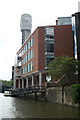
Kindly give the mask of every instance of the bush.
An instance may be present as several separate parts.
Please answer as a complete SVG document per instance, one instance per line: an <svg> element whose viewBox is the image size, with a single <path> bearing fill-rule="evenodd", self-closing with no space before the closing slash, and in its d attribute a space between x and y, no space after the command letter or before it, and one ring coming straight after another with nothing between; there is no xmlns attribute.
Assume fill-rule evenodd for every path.
<svg viewBox="0 0 80 120"><path fill-rule="evenodd" d="M72 99L74 103L79 103L80 106L80 84L73 84L71 87Z"/></svg>

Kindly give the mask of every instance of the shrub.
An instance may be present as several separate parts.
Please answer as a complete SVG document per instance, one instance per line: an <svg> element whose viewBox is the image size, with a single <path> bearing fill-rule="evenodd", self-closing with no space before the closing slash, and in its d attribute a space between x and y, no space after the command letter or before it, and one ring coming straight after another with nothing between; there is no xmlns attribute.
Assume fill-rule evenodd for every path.
<svg viewBox="0 0 80 120"><path fill-rule="evenodd" d="M80 106L80 84L73 84L71 87L72 99L74 103L79 103Z"/></svg>

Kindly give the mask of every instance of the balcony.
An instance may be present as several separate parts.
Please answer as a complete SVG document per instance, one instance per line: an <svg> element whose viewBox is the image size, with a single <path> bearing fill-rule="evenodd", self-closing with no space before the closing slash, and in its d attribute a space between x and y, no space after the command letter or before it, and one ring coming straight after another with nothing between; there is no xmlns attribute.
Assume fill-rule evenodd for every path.
<svg viewBox="0 0 80 120"><path fill-rule="evenodd" d="M53 56L54 58L54 52L45 52L45 55Z"/></svg>
<svg viewBox="0 0 80 120"><path fill-rule="evenodd" d="M17 69L21 69L21 66L16 66Z"/></svg>
<svg viewBox="0 0 80 120"><path fill-rule="evenodd" d="M54 43L54 38L49 38L45 37L45 41L51 42Z"/></svg>
<svg viewBox="0 0 80 120"><path fill-rule="evenodd" d="M54 35L54 28L52 27L46 27L45 30L46 34Z"/></svg>
<svg viewBox="0 0 80 120"><path fill-rule="evenodd" d="M17 58L17 62L20 62L22 59L22 57L18 56Z"/></svg>
<svg viewBox="0 0 80 120"><path fill-rule="evenodd" d="M16 77L21 77L21 70L17 72L16 73Z"/></svg>

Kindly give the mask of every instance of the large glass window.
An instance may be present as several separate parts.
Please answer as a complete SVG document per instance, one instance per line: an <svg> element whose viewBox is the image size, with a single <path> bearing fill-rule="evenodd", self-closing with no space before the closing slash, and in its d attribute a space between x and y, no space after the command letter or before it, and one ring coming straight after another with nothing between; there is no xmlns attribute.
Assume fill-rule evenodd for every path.
<svg viewBox="0 0 80 120"><path fill-rule="evenodd" d="M25 65L26 61L26 55L23 59L23 62Z"/></svg>
<svg viewBox="0 0 80 120"><path fill-rule="evenodd" d="M34 53L33 49L27 53L24 57L21 64L24 64L34 57Z"/></svg>
<svg viewBox="0 0 80 120"><path fill-rule="evenodd" d="M31 55L31 60L34 56L34 53L33 48L30 53Z"/></svg>
<svg viewBox="0 0 80 120"><path fill-rule="evenodd" d="M22 49L21 55L25 54L24 53L24 50Z"/></svg>
<svg viewBox="0 0 80 120"><path fill-rule="evenodd" d="M24 66L23 69L23 74L27 73L26 72L26 66Z"/></svg>
<svg viewBox="0 0 80 120"><path fill-rule="evenodd" d="M32 50L28 52L27 57L27 61L28 61L33 58L34 54L33 50Z"/></svg>
<svg viewBox="0 0 80 120"><path fill-rule="evenodd" d="M33 62L32 62L28 63L28 65L26 67L26 71L29 72L33 70L34 66Z"/></svg>
<svg viewBox="0 0 80 120"><path fill-rule="evenodd" d="M46 27L45 30L46 30L46 34L53 35L54 35L54 28L52 27Z"/></svg>
<svg viewBox="0 0 80 120"><path fill-rule="evenodd" d="M45 62L46 68L48 64L53 60L54 56L54 27L46 27L45 30Z"/></svg>
<svg viewBox="0 0 80 120"><path fill-rule="evenodd" d="M27 50L31 48L30 47L34 45L34 37L32 37L31 40L30 39L26 45L25 44L22 54L22 56L25 52L29 51Z"/></svg>
<svg viewBox="0 0 80 120"><path fill-rule="evenodd" d="M28 63L28 72L32 71L31 70L31 63Z"/></svg>
<svg viewBox="0 0 80 120"><path fill-rule="evenodd" d="M54 39L54 36L52 35L46 34L46 38L53 39Z"/></svg>
<svg viewBox="0 0 80 120"><path fill-rule="evenodd" d="M26 67L26 74L28 71L28 64Z"/></svg>
<svg viewBox="0 0 80 120"><path fill-rule="evenodd" d="M46 65L48 65L53 59L54 58L46 58Z"/></svg>
<svg viewBox="0 0 80 120"><path fill-rule="evenodd" d="M34 37L32 37L31 40L31 46L35 45L34 44Z"/></svg>
<svg viewBox="0 0 80 120"><path fill-rule="evenodd" d="M46 48L45 46L46 51L44 52L54 52L54 44L48 44L50 43L46 44Z"/></svg>
<svg viewBox="0 0 80 120"><path fill-rule="evenodd" d="M28 60L28 53L26 56L26 63Z"/></svg>
<svg viewBox="0 0 80 120"><path fill-rule="evenodd" d="M31 62L31 72L34 68L34 64L35 63Z"/></svg>
<svg viewBox="0 0 80 120"><path fill-rule="evenodd" d="M28 49L30 49L31 45L30 39L28 42Z"/></svg>
<svg viewBox="0 0 80 120"><path fill-rule="evenodd" d="M26 52L28 49L28 42L26 45Z"/></svg>
<svg viewBox="0 0 80 120"><path fill-rule="evenodd" d="M29 50L28 55L28 61L29 61L31 57L30 52Z"/></svg>
<svg viewBox="0 0 80 120"><path fill-rule="evenodd" d="M22 58L21 65L25 64L24 63L23 59Z"/></svg>
<svg viewBox="0 0 80 120"><path fill-rule="evenodd" d="M26 51L26 45L24 48L24 54Z"/></svg>

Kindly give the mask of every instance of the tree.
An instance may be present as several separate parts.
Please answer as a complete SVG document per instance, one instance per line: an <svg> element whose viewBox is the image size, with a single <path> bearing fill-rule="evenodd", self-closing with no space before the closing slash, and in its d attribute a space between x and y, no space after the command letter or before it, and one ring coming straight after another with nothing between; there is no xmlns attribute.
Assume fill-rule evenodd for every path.
<svg viewBox="0 0 80 120"><path fill-rule="evenodd" d="M3 84L7 86L12 87L12 81L3 80Z"/></svg>
<svg viewBox="0 0 80 120"><path fill-rule="evenodd" d="M5 92L3 91L8 90L12 88L12 81L2 80L2 92Z"/></svg>
<svg viewBox="0 0 80 120"><path fill-rule="evenodd" d="M71 84L71 83L73 80L72 78L72 81L71 80L72 77L73 79L73 76L76 76L76 74L80 65L80 61L79 61L72 57L62 56L64 57L57 57L49 64L48 69L49 67L48 74L49 75L50 75L54 81L58 80L59 81L64 78L65 78L64 81L66 78L67 81L65 81L65 85L66 83L67 82L67 84Z"/></svg>
<svg viewBox="0 0 80 120"><path fill-rule="evenodd" d="M73 84L71 87L71 91L72 95L71 93L73 101L75 103L79 103L80 106L80 84Z"/></svg>

